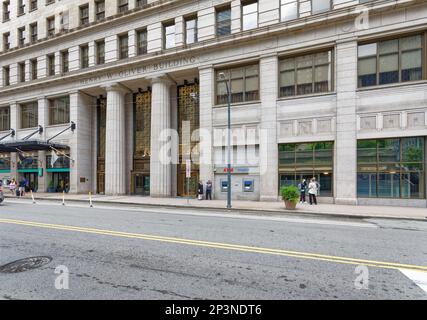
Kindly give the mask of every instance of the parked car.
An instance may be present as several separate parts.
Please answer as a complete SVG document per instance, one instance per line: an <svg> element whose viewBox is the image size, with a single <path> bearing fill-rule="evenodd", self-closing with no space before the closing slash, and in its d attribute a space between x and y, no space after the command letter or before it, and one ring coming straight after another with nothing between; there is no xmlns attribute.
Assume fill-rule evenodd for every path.
<svg viewBox="0 0 427 320"><path fill-rule="evenodd" d="M1 204L4 200L3 187L2 183L0 183L0 202Z"/></svg>

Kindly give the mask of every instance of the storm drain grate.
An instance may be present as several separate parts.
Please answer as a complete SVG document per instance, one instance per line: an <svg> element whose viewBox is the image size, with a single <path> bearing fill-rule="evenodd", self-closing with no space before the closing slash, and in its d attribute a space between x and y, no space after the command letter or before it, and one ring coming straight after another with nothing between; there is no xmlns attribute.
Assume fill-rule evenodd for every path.
<svg viewBox="0 0 427 320"><path fill-rule="evenodd" d="M7 264L2 266L0 266L0 273L18 273L23 272L34 269L39 268L50 263L52 260L52 258L47 256L40 256L38 257L31 257L18 260Z"/></svg>

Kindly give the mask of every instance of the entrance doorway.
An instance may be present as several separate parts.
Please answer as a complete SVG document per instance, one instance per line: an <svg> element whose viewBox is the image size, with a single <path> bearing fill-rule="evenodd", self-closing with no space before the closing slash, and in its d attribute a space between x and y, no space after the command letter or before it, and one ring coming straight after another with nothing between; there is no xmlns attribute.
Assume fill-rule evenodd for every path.
<svg viewBox="0 0 427 320"><path fill-rule="evenodd" d="M150 194L150 177L149 175L139 174L134 174L134 194L136 195L145 196L149 196Z"/></svg>
<svg viewBox="0 0 427 320"><path fill-rule="evenodd" d="M64 190L67 194L69 191L69 173L67 172L53 172L52 175L53 189L54 187L55 192L61 192L61 194Z"/></svg>
<svg viewBox="0 0 427 320"><path fill-rule="evenodd" d="M191 178L188 179L188 190L187 187L187 181L185 169L183 173L181 170L178 174L178 187L177 192L179 196L184 197L196 197L197 195L198 184L199 178L199 172L197 171L192 171L191 174Z"/></svg>
<svg viewBox="0 0 427 320"><path fill-rule="evenodd" d="M107 102L106 98L102 97L98 99L97 118L97 188L96 192L99 194L105 194L105 155L106 133L106 106Z"/></svg>
<svg viewBox="0 0 427 320"><path fill-rule="evenodd" d="M24 177L27 182L25 189L26 192L31 192L29 191L37 192L38 188L38 173L34 173L33 172L29 173L24 173Z"/></svg>

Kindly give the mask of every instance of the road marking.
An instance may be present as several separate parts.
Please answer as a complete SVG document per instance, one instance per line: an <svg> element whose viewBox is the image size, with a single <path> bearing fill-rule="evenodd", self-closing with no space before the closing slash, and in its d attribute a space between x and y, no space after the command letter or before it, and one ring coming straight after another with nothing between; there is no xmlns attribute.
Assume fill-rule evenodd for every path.
<svg viewBox="0 0 427 320"><path fill-rule="evenodd" d="M426 272L418 271L414 270L400 269L401 272L418 286L425 292L427 293L427 274Z"/></svg>
<svg viewBox="0 0 427 320"><path fill-rule="evenodd" d="M308 224L327 225L347 227L370 228L379 229L378 225L367 222L352 222L335 220L330 217L309 218L301 217L294 217L290 218L283 216L258 216L246 214L227 213L227 214L213 212L200 212L205 208L200 208L201 210L181 208L174 208L173 212L169 209L163 209L150 207L146 208L136 208L113 206L96 205L94 210L117 210L131 212L157 213L173 215L182 215L204 217L214 217L232 219L259 220L266 221L288 222L293 223ZM87 206L73 203L69 203L67 207L87 208ZM8 201L8 203L23 204L31 205L31 202L12 201ZM58 206L58 203L42 203L42 205L51 206ZM216 209L214 208L209 208L209 210Z"/></svg>
<svg viewBox="0 0 427 320"><path fill-rule="evenodd" d="M203 247L228 250L275 255L305 259L332 262L341 264L360 265L396 270L405 269L427 272L427 266L422 266L370 260L359 259L320 254L276 249L241 245L224 243L169 237L144 234L132 233L91 228L52 224L42 223L31 221L8 219L0 219L0 223L6 224L19 225L43 228L86 233L138 239L163 242L189 245Z"/></svg>

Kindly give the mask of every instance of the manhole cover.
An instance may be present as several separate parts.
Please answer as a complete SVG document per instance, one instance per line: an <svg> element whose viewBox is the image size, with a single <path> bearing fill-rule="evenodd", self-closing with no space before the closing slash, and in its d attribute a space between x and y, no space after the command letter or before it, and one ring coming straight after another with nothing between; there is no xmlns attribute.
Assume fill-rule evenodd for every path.
<svg viewBox="0 0 427 320"><path fill-rule="evenodd" d="M2 266L0 266L0 273L15 273L24 272L33 269L39 268L50 263L52 260L52 258L47 256L42 256L38 257L31 257L15 261Z"/></svg>

